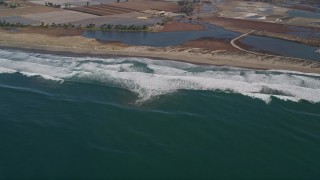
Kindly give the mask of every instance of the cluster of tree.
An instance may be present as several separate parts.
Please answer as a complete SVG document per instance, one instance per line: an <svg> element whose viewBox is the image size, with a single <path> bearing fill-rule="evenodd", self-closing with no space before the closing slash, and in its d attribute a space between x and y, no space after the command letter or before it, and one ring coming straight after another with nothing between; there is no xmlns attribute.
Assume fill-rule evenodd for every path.
<svg viewBox="0 0 320 180"><path fill-rule="evenodd" d="M120 3L120 0L117 0L117 3ZM124 0L127 2L128 2L128 0Z"/></svg>
<svg viewBox="0 0 320 180"><path fill-rule="evenodd" d="M112 31L110 30L121 31L144 31L148 30L148 27L145 25L141 26L133 25L116 25L108 24L104 24L100 26L99 29L106 31Z"/></svg>
<svg viewBox="0 0 320 180"><path fill-rule="evenodd" d="M47 24L45 25L42 21L42 25L41 23L40 27L49 28L49 27L56 28L58 28L71 29L75 28L75 25L74 25L70 23L67 24L63 23L65 24L60 24L52 23L51 25Z"/></svg>
<svg viewBox="0 0 320 180"><path fill-rule="evenodd" d="M13 3L9 3L2 1L0 1L0 5L6 6L11 8L15 8L21 5L19 4Z"/></svg>
<svg viewBox="0 0 320 180"><path fill-rule="evenodd" d="M37 26L32 26L35 27L50 28L48 27L57 28L62 28L67 29L76 28L75 26L70 23L66 24L54 24L56 23L48 24L44 24L42 21L41 25ZM19 22L15 23L11 23L4 20L0 20L0 27L28 27L31 25L26 25Z"/></svg>
<svg viewBox="0 0 320 180"><path fill-rule="evenodd" d="M187 0L180 0L179 2L178 0L178 5L182 6L191 4L195 3L199 3L201 1L199 0L191 0L193 1Z"/></svg>
<svg viewBox="0 0 320 180"><path fill-rule="evenodd" d="M181 13L184 13L189 16L190 14L191 16L194 10L193 4L189 4L184 6L183 6L181 10Z"/></svg>
<svg viewBox="0 0 320 180"><path fill-rule="evenodd" d="M84 26L80 25L76 26L70 23L66 24L58 24L52 23L51 25L42 23L40 26L41 27L47 28L51 27L55 28L74 29L74 28L79 29L91 29L107 31L144 31L148 30L148 27L145 25L141 26L129 25L130 26L125 25L121 25L105 24L102 25L97 27L95 24L89 24Z"/></svg>
<svg viewBox="0 0 320 180"><path fill-rule="evenodd" d="M89 24L84 27L86 29L94 29L106 31L113 31L111 30L120 31L144 31L148 30L148 27L145 25L141 26L131 25L118 25L108 24L104 24L100 26L97 27L95 24Z"/></svg>
<svg viewBox="0 0 320 180"><path fill-rule="evenodd" d="M201 1L199 0L195 0L191 1L185 0L180 0L182 1L178 1L178 5L183 6L181 9L181 13L185 13L187 15L191 15L193 13L194 9L194 3L198 3Z"/></svg>
<svg viewBox="0 0 320 180"><path fill-rule="evenodd" d="M1 21L3 20L0 20L0 27L26 27L26 25L19 23L11 23L4 21L6 20Z"/></svg>
<svg viewBox="0 0 320 180"><path fill-rule="evenodd" d="M61 5L57 4L54 4L50 2L46 2L45 5L45 6L57 8L61 8Z"/></svg>
<svg viewBox="0 0 320 180"><path fill-rule="evenodd" d="M187 0L180 0L179 2L178 0L178 5L182 6L187 5L191 2Z"/></svg>
<svg viewBox="0 0 320 180"><path fill-rule="evenodd" d="M114 30L127 31L144 31L148 30L148 27L145 25L141 26L131 25L125 26L127 25L116 25L115 27L114 25Z"/></svg>
<svg viewBox="0 0 320 180"><path fill-rule="evenodd" d="M88 2L86 4L88 7L90 3ZM120 0L115 1L118 3L120 3ZM128 0L124 0L127 2L128 2ZM101 6L103 4L101 1Z"/></svg>
<svg viewBox="0 0 320 180"><path fill-rule="evenodd" d="M120 25L104 24L100 26L98 26L97 28L95 24L89 24L84 26L80 25L76 26L70 23L65 24L58 24L54 23L50 24L44 24L43 22L37 27L46 28L54 28L73 29L89 29L94 30L113 31L111 30L118 31L147 31L148 29L149 28L145 25L141 26L131 25ZM0 27L26 27L30 25L25 25L21 23L10 23L5 21L0 20Z"/></svg>
<svg viewBox="0 0 320 180"><path fill-rule="evenodd" d="M64 6L64 8L71 8L71 4L69 3L65 3Z"/></svg>

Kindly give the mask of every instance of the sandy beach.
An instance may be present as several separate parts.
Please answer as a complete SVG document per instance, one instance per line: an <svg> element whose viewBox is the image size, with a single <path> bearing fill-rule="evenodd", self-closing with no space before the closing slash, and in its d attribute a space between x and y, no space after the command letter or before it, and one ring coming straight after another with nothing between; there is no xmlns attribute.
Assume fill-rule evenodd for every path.
<svg viewBox="0 0 320 180"><path fill-rule="evenodd" d="M249 68L258 69L268 69L283 70L296 71L308 73L320 73L320 63L318 62L286 57L277 57L249 54L230 49L225 43L221 42L217 43L214 49L206 49L205 46L199 45L200 40L192 42L188 42L184 45L169 47L159 47L133 46L127 46L117 42L98 42L97 40L75 35L71 36L57 36L28 32L29 33L20 32L20 33L1 30L0 37L0 46L10 48L19 48L27 50L41 50L48 51L52 53L58 52L69 53L79 53L88 56L114 55L121 56L146 57L156 59L163 59L174 60L198 64L203 64L223 66L228 66ZM208 40L203 39L204 43L209 43Z"/></svg>

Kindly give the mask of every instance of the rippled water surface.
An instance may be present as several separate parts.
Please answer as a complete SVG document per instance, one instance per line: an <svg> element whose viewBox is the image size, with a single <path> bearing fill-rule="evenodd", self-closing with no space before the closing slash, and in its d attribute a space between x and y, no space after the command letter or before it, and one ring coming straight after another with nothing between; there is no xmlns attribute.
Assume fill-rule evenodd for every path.
<svg viewBox="0 0 320 180"><path fill-rule="evenodd" d="M126 178L191 178L195 179L232 178L252 178L256 179L283 178L306 178L317 179L320 175L318 170L320 155L320 76L316 74L306 74L294 72L253 70L227 67L203 66L165 60L155 60L131 57L78 57L25 52L13 50L0 50L0 137L1 141L0 156L0 179L19 178L101 178L105 179Z"/></svg>

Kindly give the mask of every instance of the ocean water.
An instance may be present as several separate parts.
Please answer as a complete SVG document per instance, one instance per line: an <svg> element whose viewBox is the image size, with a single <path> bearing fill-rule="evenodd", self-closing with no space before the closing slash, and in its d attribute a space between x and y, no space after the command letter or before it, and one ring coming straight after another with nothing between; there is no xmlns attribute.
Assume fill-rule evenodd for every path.
<svg viewBox="0 0 320 180"><path fill-rule="evenodd" d="M45 54L10 50L0 50L0 179L19 178L72 179L77 178L128 179L167 179L188 178L192 179L239 178L268 179L272 178L295 179L320 179L320 76L316 74L308 74L284 71L267 71L215 66L203 66L165 60L153 60L145 58L125 57L93 57Z"/></svg>

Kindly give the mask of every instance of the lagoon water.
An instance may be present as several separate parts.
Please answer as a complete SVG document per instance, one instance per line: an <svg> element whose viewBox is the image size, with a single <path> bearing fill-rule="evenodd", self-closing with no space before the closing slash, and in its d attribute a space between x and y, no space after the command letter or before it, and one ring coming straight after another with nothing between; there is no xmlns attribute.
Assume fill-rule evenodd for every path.
<svg viewBox="0 0 320 180"><path fill-rule="evenodd" d="M220 27L209 24L204 24L208 30L198 31L195 34L195 31L167 32L129 32L107 31L85 31L83 36L89 38L93 38L102 41L119 41L130 45L141 46L162 47L179 45L185 43L185 42L202 38L210 38L224 40L225 42L229 42L240 35L240 33L229 31ZM247 45L251 46L253 51L263 51L275 54L284 56L320 61L320 54L315 52L319 47L312 46L300 43L293 42L274 38L250 35L240 41ZM293 34L298 36L318 38L320 34L304 29L299 29L295 28L288 34Z"/></svg>
<svg viewBox="0 0 320 180"><path fill-rule="evenodd" d="M319 47L308 45L290 41L273 38L265 37L250 35L240 40L240 42L244 44L250 46L251 51L262 51L267 52L278 55L290 57L300 58L309 60L320 61L320 53L315 52L319 49Z"/></svg>
<svg viewBox="0 0 320 180"><path fill-rule="evenodd" d="M289 16L296 17L308 18L315 19L320 18L320 13L310 12L302 10L289 10L288 13Z"/></svg>
<svg viewBox="0 0 320 180"><path fill-rule="evenodd" d="M129 57L78 57L25 52L13 50L0 50L0 137L1 141L0 152L0 179L18 178L45 179L98 178L108 179L123 178L139 179L144 178L191 178L195 179L232 178L259 179L282 178L290 179L301 178L318 179L320 175L320 75L293 72L254 70L228 67L202 66L179 62Z"/></svg>
<svg viewBox="0 0 320 180"><path fill-rule="evenodd" d="M208 24L204 24L208 30L196 31L166 32L130 32L108 31L85 31L83 35L84 37L91 38L104 41L118 41L123 42L130 45L145 46L159 47L172 46L179 45L191 40L195 40L201 38L213 38L222 39L226 41L230 41L236 37L240 35L240 33L229 31L219 27L212 25Z"/></svg>

